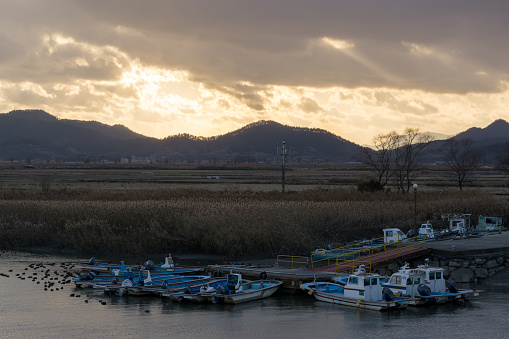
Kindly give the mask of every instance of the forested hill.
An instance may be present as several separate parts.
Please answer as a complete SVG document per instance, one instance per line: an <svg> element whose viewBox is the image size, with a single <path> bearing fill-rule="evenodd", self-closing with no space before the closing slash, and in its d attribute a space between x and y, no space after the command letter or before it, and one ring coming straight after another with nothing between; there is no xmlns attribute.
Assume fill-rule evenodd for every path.
<svg viewBox="0 0 509 339"><path fill-rule="evenodd" d="M0 160L7 161L11 160L24 161L28 160L57 161L95 161L96 159L116 161L135 158L159 161L209 161L248 162L268 162L277 161L276 149L284 140L291 149L291 157L293 161L306 162L323 162L350 161L359 146L325 130L293 127L284 125L271 121L260 121L223 135L207 138L182 134L160 139L147 137L136 133L121 125L110 126L94 121L86 121L59 119L41 110L19 110L0 114Z"/></svg>

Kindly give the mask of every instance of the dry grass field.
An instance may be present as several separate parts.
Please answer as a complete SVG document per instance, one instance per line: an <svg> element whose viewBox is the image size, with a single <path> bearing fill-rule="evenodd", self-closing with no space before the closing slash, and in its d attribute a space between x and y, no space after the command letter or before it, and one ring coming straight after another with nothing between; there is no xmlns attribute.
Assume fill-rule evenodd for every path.
<svg viewBox="0 0 509 339"><path fill-rule="evenodd" d="M316 246L337 245L353 240L380 236L384 227L395 226L405 231L414 226L414 211L417 206L417 224L431 219L437 226L443 213L471 213L474 225L479 215L498 215L509 218L509 195L508 178L490 168L477 171L461 193L444 169L432 166L420 171L416 182L419 186L417 195L397 193L394 189L375 193L362 193L357 190L357 183L370 177L370 171L358 164L289 165L286 171L286 193L281 195L281 168L277 165L241 165L237 166L137 164L121 165L95 164L18 164L6 163L0 165L0 249L42 247L91 253L137 254L175 252L196 252L222 255L228 258L243 256L269 257L278 254L306 254Z"/></svg>

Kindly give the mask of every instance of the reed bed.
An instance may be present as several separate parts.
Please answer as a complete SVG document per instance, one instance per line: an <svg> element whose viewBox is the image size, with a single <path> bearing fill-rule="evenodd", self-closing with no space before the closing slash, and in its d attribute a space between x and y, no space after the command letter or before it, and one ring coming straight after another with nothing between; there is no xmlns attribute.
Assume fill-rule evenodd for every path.
<svg viewBox="0 0 509 339"><path fill-rule="evenodd" d="M329 189L317 187L311 190L292 192L283 196L277 192L265 192L229 190L218 192L210 192L205 190L181 189L135 192L128 196L121 194L86 192L79 194L13 197L0 200L0 248L8 249L37 247L41 246L90 253L136 254L161 253L172 251L217 254L232 258L243 256L271 257L277 254L305 255L316 246L331 244L338 246L350 241L381 236L383 227L394 226L407 231L413 224L414 194L380 193L361 193L353 189ZM472 213L474 223L478 215L502 215L506 221L509 214L509 205L506 197L472 192L423 192L418 194L417 223L436 219L440 213Z"/></svg>

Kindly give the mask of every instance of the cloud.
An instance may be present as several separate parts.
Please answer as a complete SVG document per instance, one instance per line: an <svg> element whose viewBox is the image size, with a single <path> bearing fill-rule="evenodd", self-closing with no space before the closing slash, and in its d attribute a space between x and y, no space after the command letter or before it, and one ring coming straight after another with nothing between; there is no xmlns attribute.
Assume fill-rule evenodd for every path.
<svg viewBox="0 0 509 339"><path fill-rule="evenodd" d="M509 1L483 2L448 0L437 2L412 2L401 0L331 1L273 0L168 0L164 1L120 0L24 0L3 2L0 18L0 107L6 109L37 107L59 114L125 124L140 131L145 130L163 137L170 129L185 128L195 134L209 135L220 130L225 132L262 118L334 130L338 134L366 139L377 127L420 122L427 131L439 118L445 120L461 111L470 118L466 123L486 121L487 117L504 117L509 76L506 57L509 53L506 34L509 30Z"/></svg>

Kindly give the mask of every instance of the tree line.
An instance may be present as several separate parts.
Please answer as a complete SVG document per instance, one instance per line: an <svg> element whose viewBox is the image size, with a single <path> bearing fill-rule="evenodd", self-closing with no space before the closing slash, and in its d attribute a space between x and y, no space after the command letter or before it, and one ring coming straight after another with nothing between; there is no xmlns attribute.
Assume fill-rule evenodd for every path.
<svg viewBox="0 0 509 339"><path fill-rule="evenodd" d="M385 134L378 134L373 139L373 148L360 147L356 155L357 160L369 167L375 178L359 187L362 190L383 190L390 183L396 183L398 192L409 192L422 166L422 161L434 140L430 134L420 132L418 128L407 127L401 134L394 131ZM443 165L449 170L460 190L463 190L464 185L481 163L482 155L475 147L475 141L469 138L459 139L453 137L442 142L439 148ZM509 175L509 142L499 153L497 160L497 169Z"/></svg>

